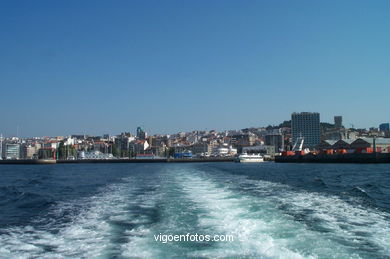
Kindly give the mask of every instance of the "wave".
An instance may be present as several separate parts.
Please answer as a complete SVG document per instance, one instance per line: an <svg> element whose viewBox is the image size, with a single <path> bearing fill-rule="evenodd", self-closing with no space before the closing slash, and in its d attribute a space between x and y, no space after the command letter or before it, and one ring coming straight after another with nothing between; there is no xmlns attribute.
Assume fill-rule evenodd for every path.
<svg viewBox="0 0 390 259"><path fill-rule="evenodd" d="M352 195L350 196L358 197L362 198L368 202L373 202L375 199L369 195L369 194L366 190L361 187L357 186L354 187L348 190L345 194Z"/></svg>
<svg viewBox="0 0 390 259"><path fill-rule="evenodd" d="M131 240L136 243L137 239L146 234L147 226L153 222L154 218L144 211L155 207L154 193L144 193L139 191L140 186L128 179L125 183L109 185L96 195L86 198L70 202L63 202L56 205L46 217L38 218L31 225L23 227L17 226L4 229L0 237L0 257L32 257L47 258L84 257L88 258L102 256L113 257L123 254L123 247L118 247L118 243L127 243ZM141 212L139 206L143 207Z"/></svg>
<svg viewBox="0 0 390 259"><path fill-rule="evenodd" d="M206 211L204 214L199 215L199 228L207 229L211 232L233 235L236 241L232 243L224 243L219 246L200 251L195 251L189 254L196 257L216 258L227 257L247 257L256 258L260 257L285 258L302 258L311 255L297 252L289 248L286 244L286 239L276 237L280 232L280 227L284 227L290 235L294 235L295 230L293 226L283 218L277 217L274 213L264 210L264 204L256 204L250 198L243 196L239 196L227 189L218 187L216 183L193 174L185 174L179 180L188 198ZM259 206L254 211L251 206Z"/></svg>
<svg viewBox="0 0 390 259"><path fill-rule="evenodd" d="M36 212L40 212L39 211L49 207L55 203L53 197L35 192L25 191L23 189L16 187L4 186L0 188L1 205L5 211L6 209L6 215L12 212L16 209L31 210L36 210Z"/></svg>
<svg viewBox="0 0 390 259"><path fill-rule="evenodd" d="M116 258L173 258L193 257L203 258L327 258L331 255L336 258L360 258L385 257L390 254L390 214L356 203L349 203L338 196L306 191L283 184L262 180L255 180L243 175L236 175L218 171L202 171L191 165L169 165L158 174L147 174L125 177L122 181L102 187L98 192L91 196L66 202L59 202L53 205L44 216L37 218L27 226L14 226L3 229L0 233L0 257L73 258ZM233 235L235 242L193 244L183 243L162 244L154 241L153 234L188 233L186 232L204 234L224 234ZM4 191L22 194L19 189L11 188L0 189Z"/></svg>
<svg viewBox="0 0 390 259"><path fill-rule="evenodd" d="M240 252L250 251L260 257L325 257L330 254L338 258L350 258L352 254L365 257L375 253L384 256L390 254L390 217L388 213L359 205L349 203L336 196L294 189L287 185L235 176L236 183L220 187L215 183L226 182L231 176L226 174L217 176L199 172L183 175L182 185L192 200L208 210L208 215L202 216L201 223L207 226L213 227L228 233L233 233L240 239L239 248L236 247L230 251L231 255ZM247 186L244 192L236 186Z"/></svg>
<svg viewBox="0 0 390 259"><path fill-rule="evenodd" d="M315 178L314 180L313 178L312 184L318 187L326 187L324 188L328 187L324 180L320 178Z"/></svg>

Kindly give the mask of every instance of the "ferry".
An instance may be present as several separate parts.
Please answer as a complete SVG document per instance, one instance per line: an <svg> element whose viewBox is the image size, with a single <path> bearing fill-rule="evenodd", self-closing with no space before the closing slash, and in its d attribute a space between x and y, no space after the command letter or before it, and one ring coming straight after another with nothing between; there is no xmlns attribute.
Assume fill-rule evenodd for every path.
<svg viewBox="0 0 390 259"><path fill-rule="evenodd" d="M253 154L241 153L243 154L239 155L236 161L242 163L255 163L264 162L264 161L263 157L259 154Z"/></svg>

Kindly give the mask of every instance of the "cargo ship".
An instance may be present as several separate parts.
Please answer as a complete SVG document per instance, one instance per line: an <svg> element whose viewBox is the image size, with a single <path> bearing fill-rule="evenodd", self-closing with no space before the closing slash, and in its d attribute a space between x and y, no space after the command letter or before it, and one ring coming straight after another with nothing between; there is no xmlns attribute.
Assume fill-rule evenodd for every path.
<svg viewBox="0 0 390 259"><path fill-rule="evenodd" d="M343 153L339 154L313 153L303 154L296 153L288 155L275 156L275 162L278 163L390 163L390 153Z"/></svg>
<svg viewBox="0 0 390 259"><path fill-rule="evenodd" d="M378 140L365 138L359 138L352 142L349 140L340 140L335 142L332 147L329 147L325 149L320 149L319 151L311 152L307 150L302 150L303 142L298 148L295 144L292 151L284 151L281 156L275 156L275 162L280 163L390 163L390 147L384 148L389 140L381 140L377 143Z"/></svg>

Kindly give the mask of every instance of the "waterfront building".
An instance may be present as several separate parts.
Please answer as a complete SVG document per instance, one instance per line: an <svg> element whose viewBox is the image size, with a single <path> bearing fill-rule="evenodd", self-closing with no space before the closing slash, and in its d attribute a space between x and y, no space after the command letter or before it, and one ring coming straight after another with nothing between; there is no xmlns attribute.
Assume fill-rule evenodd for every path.
<svg viewBox="0 0 390 259"><path fill-rule="evenodd" d="M132 141L129 146L129 149L132 153L137 154L145 153L145 152L149 147L150 146L148 142L145 140L134 140L136 141Z"/></svg>
<svg viewBox="0 0 390 259"><path fill-rule="evenodd" d="M49 147L43 147L38 150L38 158L41 159L56 159L56 149Z"/></svg>
<svg viewBox="0 0 390 259"><path fill-rule="evenodd" d="M133 151L131 144L131 142L135 142L135 138L129 134L122 133L122 134L115 139L115 141L116 147L121 154L124 153L128 152L130 148Z"/></svg>
<svg viewBox="0 0 390 259"><path fill-rule="evenodd" d="M342 116L334 116L334 122L335 128L339 129L342 128Z"/></svg>
<svg viewBox="0 0 390 259"><path fill-rule="evenodd" d="M64 140L64 145L74 145L76 143L76 139L69 137L65 139Z"/></svg>
<svg viewBox="0 0 390 259"><path fill-rule="evenodd" d="M35 146L31 144L24 144L23 143L20 157L24 159L32 159L37 152L37 150Z"/></svg>
<svg viewBox="0 0 390 259"><path fill-rule="evenodd" d="M155 146L149 147L149 149L153 155L154 154L157 157L166 157L167 155L167 147L164 145L160 146Z"/></svg>
<svg viewBox="0 0 390 259"><path fill-rule="evenodd" d="M389 131L390 129L390 124L388 123L383 123L379 125L379 130L382 131Z"/></svg>
<svg viewBox="0 0 390 259"><path fill-rule="evenodd" d="M229 145L225 143L220 146L214 147L213 152L212 150L212 155L218 156L220 157L229 156L233 156L237 154L237 149L232 147L231 144L229 147Z"/></svg>
<svg viewBox="0 0 390 259"><path fill-rule="evenodd" d="M147 138L149 146L153 146L154 142L153 144L153 138L154 140L153 136L150 136Z"/></svg>
<svg viewBox="0 0 390 259"><path fill-rule="evenodd" d="M102 141L95 141L97 142L93 142L92 147L93 150L95 151L99 151L103 153L108 153L108 144L106 142Z"/></svg>
<svg viewBox="0 0 390 259"><path fill-rule="evenodd" d="M333 149L333 145L338 141L336 140L321 140L320 144L317 147L318 150L328 150Z"/></svg>
<svg viewBox="0 0 390 259"><path fill-rule="evenodd" d="M190 148L193 154L211 154L212 150L212 145L206 142L200 142L193 144Z"/></svg>
<svg viewBox="0 0 390 259"><path fill-rule="evenodd" d="M292 143L295 143L298 138L303 137L304 139L304 143L303 148L314 148L319 145L321 140L320 138L321 134L320 127L320 113L302 112L300 113L293 113L291 117L292 133Z"/></svg>
<svg viewBox="0 0 390 259"><path fill-rule="evenodd" d="M174 148L174 152L177 153L181 153L190 148L186 145L182 143L177 143L172 146Z"/></svg>
<svg viewBox="0 0 390 259"><path fill-rule="evenodd" d="M56 140L50 140L46 142L45 142L43 146L44 148L48 148L57 149L59 145L59 142Z"/></svg>
<svg viewBox="0 0 390 259"><path fill-rule="evenodd" d="M390 139L386 138L371 138L362 137L355 139L342 139L337 141L329 140L323 140L318 147L319 150L324 151L329 151L328 154L339 153L342 151L342 153L364 153L371 152L376 151L374 152L389 153L390 151Z"/></svg>
<svg viewBox="0 0 390 259"><path fill-rule="evenodd" d="M356 131L350 129L347 131L346 138L351 139L357 139L359 135L360 134Z"/></svg>
<svg viewBox="0 0 390 259"><path fill-rule="evenodd" d="M257 136L254 134L250 132L247 133L234 135L231 136L231 143L233 146L240 147L250 146L254 145L257 139Z"/></svg>
<svg viewBox="0 0 390 259"><path fill-rule="evenodd" d="M141 127L137 127L137 138L142 140L146 140L147 136L147 134Z"/></svg>
<svg viewBox="0 0 390 259"><path fill-rule="evenodd" d="M4 159L3 158L3 152L4 154L3 149L3 136L4 135L0 134L0 160Z"/></svg>
<svg viewBox="0 0 390 259"><path fill-rule="evenodd" d="M321 139L332 140L336 140L344 139L348 138L348 129L342 128L326 128L322 130L322 134Z"/></svg>
<svg viewBox="0 0 390 259"><path fill-rule="evenodd" d="M279 129L278 131L272 130L274 131L270 131L269 134L265 135L265 145L272 146L274 146L276 151L277 152L283 150L284 146L284 138L282 134L281 134Z"/></svg>
<svg viewBox="0 0 390 259"><path fill-rule="evenodd" d="M332 149L338 150L343 149L347 150L351 149L351 144L356 140L352 139L341 139L337 141L332 145Z"/></svg>
<svg viewBox="0 0 390 259"><path fill-rule="evenodd" d="M233 156L237 154L238 152L237 148L235 148L231 146L229 146L229 155L232 155Z"/></svg>
<svg viewBox="0 0 390 259"><path fill-rule="evenodd" d="M390 150L390 139L388 138L370 138L362 137L357 139L351 143L351 148L359 152L368 148L370 148L374 150L372 151L379 152L389 152Z"/></svg>
<svg viewBox="0 0 390 259"><path fill-rule="evenodd" d="M7 159L20 159L20 145L18 144L12 144L8 143L6 144L5 157Z"/></svg>

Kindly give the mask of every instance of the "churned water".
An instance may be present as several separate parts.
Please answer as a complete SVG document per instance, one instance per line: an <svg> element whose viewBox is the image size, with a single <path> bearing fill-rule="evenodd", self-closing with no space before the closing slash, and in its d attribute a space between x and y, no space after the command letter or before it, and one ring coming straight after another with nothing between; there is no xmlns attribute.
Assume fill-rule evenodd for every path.
<svg viewBox="0 0 390 259"><path fill-rule="evenodd" d="M2 165L0 169L0 257L5 258L237 258L390 258L390 165L277 164L273 163L251 164L219 163L190 164L89 164L33 166ZM206 235L231 235L235 239L231 242L160 242L155 240L156 235L182 235L187 233Z"/></svg>

